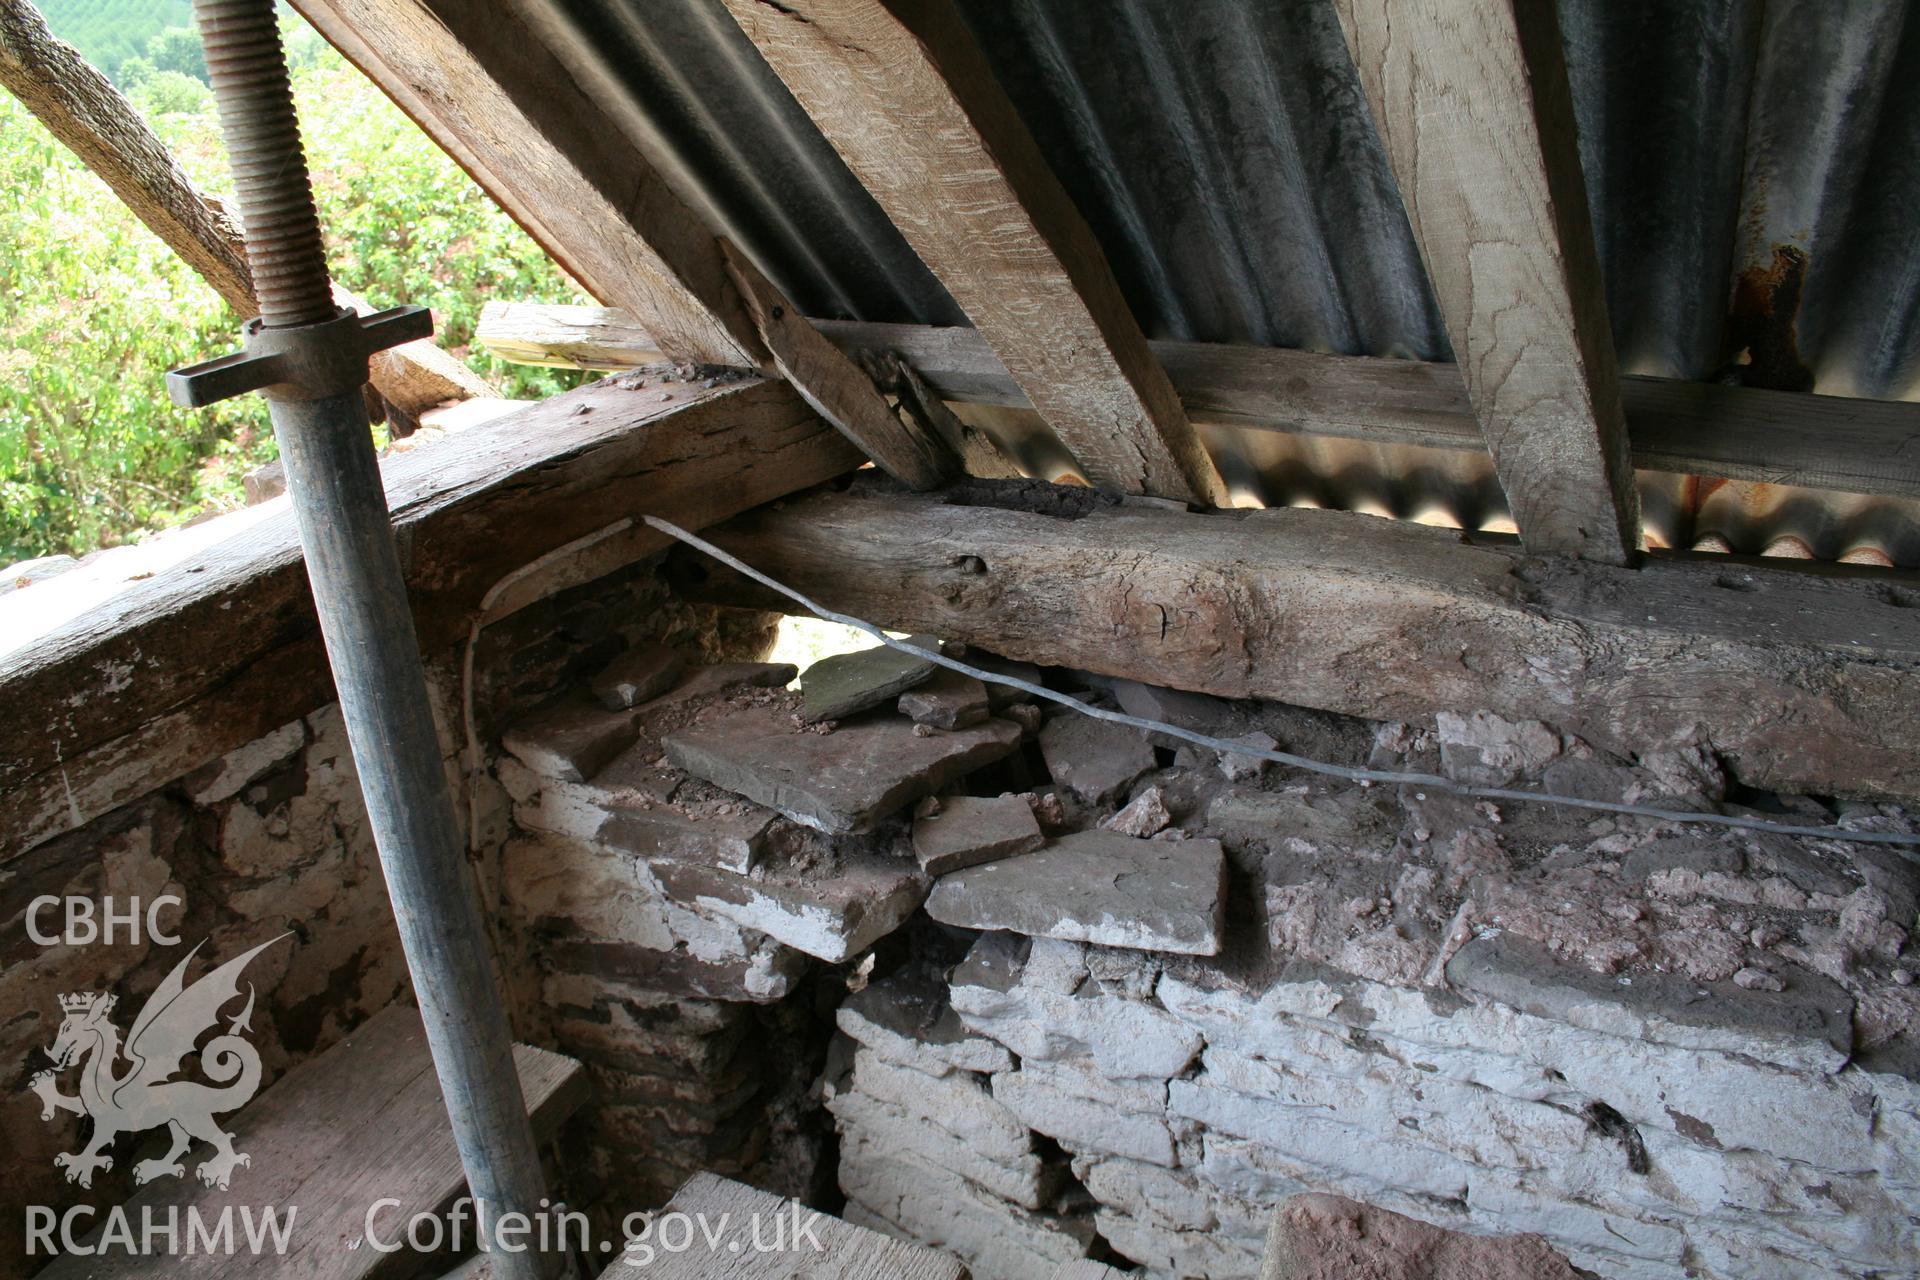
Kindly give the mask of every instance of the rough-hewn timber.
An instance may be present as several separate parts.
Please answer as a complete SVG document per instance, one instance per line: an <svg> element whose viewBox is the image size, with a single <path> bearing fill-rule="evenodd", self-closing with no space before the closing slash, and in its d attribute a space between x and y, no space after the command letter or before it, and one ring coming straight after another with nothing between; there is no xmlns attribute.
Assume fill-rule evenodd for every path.
<svg viewBox="0 0 1920 1280"><path fill-rule="evenodd" d="M1647 470L1772 482L1859 493L1920 497L1920 404L1793 393L1627 374L1621 384L1634 465ZM1196 423L1338 436L1375 442L1482 451L1486 446L1456 365L1247 346L1154 340L1151 345ZM939 395L953 402L1032 408L1024 393L975 329L815 319L812 324L857 360L897 357ZM651 352L650 340L618 310L574 319L569 308L515 304L510 359L561 364L578 343L609 363ZM969 457L970 473L992 475Z"/></svg>
<svg viewBox="0 0 1920 1280"><path fill-rule="evenodd" d="M665 358L650 335L622 309L588 305L542 304L489 301L484 305L475 333L476 339L498 357L509 362L546 367L572 368L609 372L660 362Z"/></svg>
<svg viewBox="0 0 1920 1280"><path fill-rule="evenodd" d="M732 299L720 254L713 238L513 8L460 0L300 0L295 6L342 53L362 69L596 297L629 310L668 354L677 359L750 367L763 359L750 320Z"/></svg>
<svg viewBox="0 0 1920 1280"><path fill-rule="evenodd" d="M778 371L821 416L831 423L887 473L915 490L934 488L958 476L960 459L944 440L895 413L865 371L803 318L742 251L725 240L720 242L732 278Z"/></svg>
<svg viewBox="0 0 1920 1280"><path fill-rule="evenodd" d="M1096 486L1113 490L1222 503L1225 488L1128 308L1099 244L1049 168L948 0L887 4L874 0L726 0L728 9L842 157L975 324Z"/></svg>
<svg viewBox="0 0 1920 1280"><path fill-rule="evenodd" d="M1617 370L1577 149L1571 95L1552 6L1521 0L1462 5L1443 0L1338 0L1339 14L1486 440L1523 539L1531 549L1622 564L1639 545L1639 515L1619 397Z"/></svg>
<svg viewBox="0 0 1920 1280"><path fill-rule="evenodd" d="M1007 656L1228 696L1257 696L1390 721L1485 708L1512 718L1544 718L1610 751L1633 754L1699 730L1751 785L1795 791L1913 795L1920 789L1920 614L1913 594L1883 574L1820 573L1712 558L1654 561L1635 571L1463 542L1457 533L1352 514L1281 509L1201 515L1120 507L1073 520L910 497L819 496L731 521L711 536L736 555L828 605L889 627L967 641ZM741 601L736 585L717 575L694 594Z"/></svg>
<svg viewBox="0 0 1920 1280"><path fill-rule="evenodd" d="M290 512L256 524L208 554L145 581L29 648L0 658L0 694L10 712L0 724L0 858L71 829L319 706L332 697ZM462 636L483 595L508 573L548 551L642 510L697 528L855 468L862 457L783 384L754 379L710 388L654 376L640 386L599 384L533 406L467 438L459 452L421 450L392 460L384 473L423 648L430 653ZM659 548L665 540L647 531L621 539L628 561Z"/></svg>

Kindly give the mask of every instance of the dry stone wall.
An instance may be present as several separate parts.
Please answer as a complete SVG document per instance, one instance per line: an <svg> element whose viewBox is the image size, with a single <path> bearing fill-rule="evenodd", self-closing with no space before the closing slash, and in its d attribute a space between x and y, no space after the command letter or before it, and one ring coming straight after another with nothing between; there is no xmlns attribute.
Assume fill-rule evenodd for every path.
<svg viewBox="0 0 1920 1280"><path fill-rule="evenodd" d="M1155 1277L1255 1276L1277 1207L1302 1194L1350 1198L1299 1202L1300 1249L1371 1213L1409 1242L1435 1227L1505 1244L1448 1243L1460 1256L1635 1280L1908 1275L1920 1264L1920 1093L1910 1079L1917 1011L1907 946L1917 904L1911 865L1873 848L1333 782L978 691L893 660L837 664L812 713L780 669L689 665L671 689L627 706L577 695L512 728L500 770L519 832L505 859L505 901L537 960L555 1036L602 1079L601 1170L629 1194L657 1198L702 1166L842 1205L848 1220L952 1250L983 1278L1038 1276L1087 1257ZM1685 738L1616 759L1543 725L1463 712L1427 726L1377 725L1051 672L1049 678L1097 702L1260 747L1595 796L1909 830L1904 809L1729 793L1711 749Z"/></svg>
<svg viewBox="0 0 1920 1280"><path fill-rule="evenodd" d="M21 1205L117 1204L132 1194L129 1158L84 1189L66 1182L52 1157L81 1146L82 1120L63 1113L46 1122L28 1082L51 1064L44 1052L60 1026L59 994L111 991L128 1017L197 943L195 975L260 943L280 937L247 970L260 999L250 1027L267 1083L408 992L406 971L337 705L329 704L70 834L23 852L0 851L0 1129L9 1141L0 1176L0 1275L9 1275L24 1257ZM474 716L482 740L646 636L668 635L680 650L709 659L762 650L772 634L769 616L682 606L665 592L647 563L547 599L484 631L475 653ZM490 901L496 900L499 856L511 826L511 800L487 774L470 796L464 770L463 651L453 650L429 662L430 691L460 822L478 821L479 872ZM77 933L45 946L30 935L28 913L37 898L88 900L103 918L109 897L118 912L168 896L181 900L153 916L169 946L120 926L111 944ZM526 1039L543 1035L539 984L518 983L517 1031ZM62 932L62 910L42 907L33 920L35 933ZM525 969L509 951L504 970L511 981Z"/></svg>

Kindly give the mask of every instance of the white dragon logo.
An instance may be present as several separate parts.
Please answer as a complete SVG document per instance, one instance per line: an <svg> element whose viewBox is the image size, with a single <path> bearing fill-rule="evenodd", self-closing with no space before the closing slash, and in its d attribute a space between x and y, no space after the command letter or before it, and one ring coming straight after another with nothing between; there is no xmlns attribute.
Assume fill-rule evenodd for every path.
<svg viewBox="0 0 1920 1280"><path fill-rule="evenodd" d="M55 1065L33 1076L30 1087L43 1102L43 1121L63 1111L92 1118L92 1136L82 1151L54 1156L68 1181L90 1188L94 1171L112 1169L108 1149L119 1135L168 1126L172 1145L162 1158L139 1161L134 1168L135 1183L143 1184L162 1176L184 1176L183 1156L196 1138L216 1149L196 1169L201 1181L225 1190L235 1168L250 1164L250 1157L234 1150L232 1138L212 1118L243 1106L260 1087L261 1065L257 1051L240 1033L249 1029L255 993L248 983L246 1006L200 1053L202 1071L214 1084L172 1079L202 1034L220 1021L220 1009L239 994L239 975L255 955L288 935L282 934L228 962L188 987L183 978L199 944L164 979L136 1016L123 1050L110 1016L117 1000L112 994L81 992L59 997L64 1017L53 1045L45 1051ZM58 1073L81 1062L78 1095L57 1092ZM123 1053L129 1068L122 1074L114 1074Z"/></svg>

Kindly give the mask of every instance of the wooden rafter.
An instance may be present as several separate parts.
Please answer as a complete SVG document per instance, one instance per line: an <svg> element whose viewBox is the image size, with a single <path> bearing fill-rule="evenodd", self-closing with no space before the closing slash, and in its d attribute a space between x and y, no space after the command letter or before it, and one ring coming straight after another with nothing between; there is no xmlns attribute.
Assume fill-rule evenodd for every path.
<svg viewBox="0 0 1920 1280"><path fill-rule="evenodd" d="M873 458L876 464L910 487L923 490L939 486L960 474L959 458L942 439L897 415L870 379L858 366L807 322L751 262L728 241L720 241L732 277L778 370L812 406Z"/></svg>
<svg viewBox="0 0 1920 1280"><path fill-rule="evenodd" d="M751 321L739 307L723 309L725 273L717 246L512 8L457 0L297 0L293 7L373 80L595 296L624 308L676 359L756 368L764 359Z"/></svg>
<svg viewBox="0 0 1920 1280"><path fill-rule="evenodd" d="M1700 734L1753 786L1791 792L1912 795L1920 782L1920 613L1900 605L1884 572L1821 571L1712 557L1647 559L1638 570L1562 558L1530 558L1517 546L1464 543L1457 532L1339 512L1286 509L1201 514L1122 506L1071 519L902 495L820 494L745 515L705 535L746 562L827 606L895 630L929 632L1015 658L1225 696L1267 698L1385 721L1482 708L1524 720L1551 706L1562 728L1626 757ZM770 595L689 552L682 590L713 603L766 604Z"/></svg>
<svg viewBox="0 0 1920 1280"><path fill-rule="evenodd" d="M1920 497L1920 404L1813 395L1628 374L1620 382L1634 465L1645 470L1805 486L1854 493ZM1486 444L1455 365L1245 346L1157 340L1150 344L1196 424L1343 437L1371 442L1484 452ZM1025 394L975 329L816 319L812 325L857 361L897 358L938 396L950 402L1031 409ZM616 310L491 303L477 337L505 359L567 366L578 352L587 368L626 368L652 355L651 339ZM997 475L969 460L970 473Z"/></svg>
<svg viewBox="0 0 1920 1280"><path fill-rule="evenodd" d="M1638 548L1638 509L1620 403L1617 370L1575 139L1571 96L1552 5L1531 0L1336 0L1341 20L1442 311L1467 388L1523 539L1534 550L1623 564Z"/></svg>
<svg viewBox="0 0 1920 1280"><path fill-rule="evenodd" d="M841 156L969 317L1095 485L1115 491L1224 502L1224 487L1125 301L1096 239L1049 168L948 0L724 0L733 16Z"/></svg>
<svg viewBox="0 0 1920 1280"><path fill-rule="evenodd" d="M740 254L729 255L601 103L516 9L472 0L297 0L296 7L368 74L595 295L624 308L662 351L676 359L777 371L880 466L917 489L941 482L957 468L941 441L892 415L870 380L834 348L786 320L799 314Z"/></svg>

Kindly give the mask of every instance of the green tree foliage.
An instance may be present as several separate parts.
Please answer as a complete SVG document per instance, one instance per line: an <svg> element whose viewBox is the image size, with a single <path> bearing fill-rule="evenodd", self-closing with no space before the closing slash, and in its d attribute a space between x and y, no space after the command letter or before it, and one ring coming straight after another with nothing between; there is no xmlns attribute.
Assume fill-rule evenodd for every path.
<svg viewBox="0 0 1920 1280"><path fill-rule="evenodd" d="M176 73L207 84L208 75L203 46L197 32L188 26L168 27L150 39L145 46L145 57L158 71Z"/></svg>
<svg viewBox="0 0 1920 1280"><path fill-rule="evenodd" d="M127 90L130 100L149 118L178 114L197 115L204 113L212 103L211 89L200 80L174 70L158 70L149 73Z"/></svg>
<svg viewBox="0 0 1920 1280"><path fill-rule="evenodd" d="M34 0L55 34L77 48L92 64L113 75L130 59L148 54L149 42L169 28L191 29L191 0ZM174 67L190 75L195 73L184 67Z"/></svg>
<svg viewBox="0 0 1920 1280"><path fill-rule="evenodd" d="M209 510L240 505L242 472L276 455L262 402L251 397L191 413L171 406L163 389L166 370L233 349L238 325L214 293L17 103L0 93L0 563L57 552L82 553ZM376 307L411 301L434 309L440 340L512 397L543 397L580 381L579 375L505 365L468 346L481 304L491 298L557 302L585 300L535 244L381 94L328 48L303 33L294 39L296 93L334 272L340 282ZM153 86L188 77L157 70L134 96L201 188L225 194L231 185L213 111L205 98L175 101Z"/></svg>

